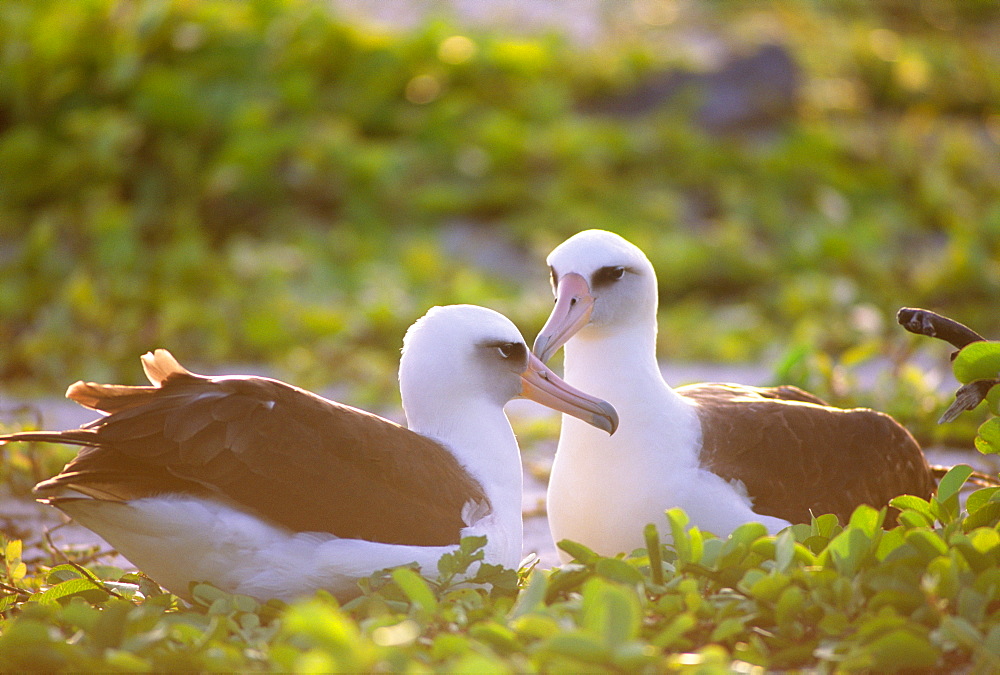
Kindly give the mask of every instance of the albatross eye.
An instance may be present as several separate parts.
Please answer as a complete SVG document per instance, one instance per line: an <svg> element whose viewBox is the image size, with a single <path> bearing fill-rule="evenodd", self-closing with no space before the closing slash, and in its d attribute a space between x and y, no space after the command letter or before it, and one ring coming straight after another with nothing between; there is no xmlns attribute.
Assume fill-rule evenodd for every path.
<svg viewBox="0 0 1000 675"><path fill-rule="evenodd" d="M594 273L593 278L593 285L597 287L610 284L623 278L627 270L626 266L607 266L601 268Z"/></svg>
<svg viewBox="0 0 1000 675"><path fill-rule="evenodd" d="M505 343L498 346L497 349L501 357L505 359L509 359L516 352L518 347L517 343Z"/></svg>

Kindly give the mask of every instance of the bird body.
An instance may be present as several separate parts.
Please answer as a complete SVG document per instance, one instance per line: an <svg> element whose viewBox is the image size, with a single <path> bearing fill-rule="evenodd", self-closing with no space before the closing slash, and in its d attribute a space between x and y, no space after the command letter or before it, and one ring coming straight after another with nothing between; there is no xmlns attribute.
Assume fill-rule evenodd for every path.
<svg viewBox="0 0 1000 675"><path fill-rule="evenodd" d="M127 559L177 595L187 597L191 582L208 581L230 592L287 599L321 587L345 598L358 593L357 580L385 568L414 562L432 574L441 555L455 548L463 536L487 535L484 561L515 568L521 557L521 466L517 444L502 405L520 394L612 429L614 411L607 405L570 388L530 355L517 329L503 316L476 306L434 308L408 331L400 364L400 388L409 428L269 378L235 376L207 377L188 372L164 349L145 355L141 361L152 386L138 387L77 382L66 395L107 415L79 429L60 432L27 432L0 437L0 442L33 441L62 442L85 446L60 474L36 486L35 494L103 537Z"/></svg>
<svg viewBox="0 0 1000 675"><path fill-rule="evenodd" d="M671 388L663 378L656 357L657 284L653 267L639 249L615 234L592 229L570 238L548 256L557 304L534 346L543 362L564 344L564 379L613 404L620 414L620 426L613 438L601 438L565 415L548 489L548 516L554 540L571 539L609 556L644 546L643 526L647 523L665 524L664 509L682 507L693 525L724 537L744 522L762 522L772 534L794 522L808 522L811 514L836 513L843 523L861 502L880 507L901 493L929 496L934 484L924 456L910 434L887 415L866 409L840 410L795 387L762 388L713 383Z"/></svg>

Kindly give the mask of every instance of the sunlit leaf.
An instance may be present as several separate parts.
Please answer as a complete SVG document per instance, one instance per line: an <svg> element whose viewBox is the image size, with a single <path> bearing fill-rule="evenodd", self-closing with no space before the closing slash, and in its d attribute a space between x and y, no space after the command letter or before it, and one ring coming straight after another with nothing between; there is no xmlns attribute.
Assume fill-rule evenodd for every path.
<svg viewBox="0 0 1000 675"><path fill-rule="evenodd" d="M661 545L659 534L655 524L650 522L644 529L644 537L646 544L647 551L650 561L651 576L654 584L663 584L663 573L661 553L660 547Z"/></svg>
<svg viewBox="0 0 1000 675"><path fill-rule="evenodd" d="M516 618L534 611L540 607L544 601L547 589L547 579L544 573L536 569L532 571L528 578L527 584L518 597L511 612L511 617Z"/></svg>
<svg viewBox="0 0 1000 675"><path fill-rule="evenodd" d="M595 571L597 575L610 580L633 585L642 583L644 579L643 575L632 565L622 560L614 558L600 558L595 565Z"/></svg>
<svg viewBox="0 0 1000 675"><path fill-rule="evenodd" d="M976 448L983 454L1000 454L1000 417L994 417L989 419L979 427L975 441Z"/></svg>
<svg viewBox="0 0 1000 675"><path fill-rule="evenodd" d="M574 560L578 560L583 563L593 563L599 556L589 548L579 543L568 540L557 541L558 547L567 552Z"/></svg>
<svg viewBox="0 0 1000 675"><path fill-rule="evenodd" d="M852 575L857 571L863 558L868 554L871 541L864 531L853 527L849 527L835 537L827 547L826 552L832 562L843 575Z"/></svg>
<svg viewBox="0 0 1000 675"><path fill-rule="evenodd" d="M956 357L953 363L953 370L956 378L965 385L975 380L992 379L1000 376L1000 342L984 341L978 341L970 344L963 348Z"/></svg>
<svg viewBox="0 0 1000 675"><path fill-rule="evenodd" d="M393 579L410 601L426 612L431 613L435 612L437 608L437 599L425 580L416 572L409 568L402 567L392 570L391 575Z"/></svg>
<svg viewBox="0 0 1000 675"><path fill-rule="evenodd" d="M973 472L972 467L963 464L959 464L949 469L945 476L941 478L938 484L937 495L939 500L943 501L948 499L959 492L966 481Z"/></svg>
<svg viewBox="0 0 1000 675"><path fill-rule="evenodd" d="M682 509L676 508L671 508L666 511L666 516L671 529L672 539L672 546L676 552L679 560L683 562L690 562L692 553L690 536L687 530L687 526L690 521L687 515Z"/></svg>
<svg viewBox="0 0 1000 675"><path fill-rule="evenodd" d="M641 611L637 596L625 587L594 578L583 587L583 606L582 625L601 637L606 647L613 648L619 646L637 636L641 618Z"/></svg>

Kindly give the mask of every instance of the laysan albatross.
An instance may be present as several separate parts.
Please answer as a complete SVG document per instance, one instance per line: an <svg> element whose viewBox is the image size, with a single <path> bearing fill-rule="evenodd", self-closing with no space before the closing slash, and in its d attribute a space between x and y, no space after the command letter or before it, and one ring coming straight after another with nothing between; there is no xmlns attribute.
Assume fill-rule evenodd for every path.
<svg viewBox="0 0 1000 675"><path fill-rule="evenodd" d="M744 522L762 522L772 534L793 523L809 522L810 516L834 512L844 524L858 504L881 506L903 493L928 498L934 486L931 470L911 434L887 415L868 409L841 410L791 385L766 388L727 384L696 384L673 389L665 382L656 358L657 283L653 267L641 250L615 233L591 229L575 235L554 249L548 258L556 305L534 344L535 353L545 362L564 344L564 380L616 406L621 426L613 437L604 437L564 416L547 494L548 521L555 542L569 538L608 556L644 546L643 527L652 521L664 531L664 509L682 507L697 527L724 537Z"/></svg>
<svg viewBox="0 0 1000 675"><path fill-rule="evenodd" d="M617 423L613 408L568 386L531 354L517 329L506 317L485 308L462 305L433 308L407 331L399 369L400 393L409 428L272 379L241 376L206 377L188 372L164 349L142 356L142 365L153 386L123 386L78 382L69 387L67 397L107 415L76 430L25 432L1 436L0 441L48 441L85 446L60 474L35 486L36 495L101 536L124 557L176 595L188 598L190 582L208 581L225 590L257 597L289 599L322 587L343 598L359 593L356 580L381 569L417 562L427 574L437 573L436 561L468 535L486 535L485 562L516 568L522 555L521 466L517 443L502 407L512 398L523 395L612 433Z"/></svg>

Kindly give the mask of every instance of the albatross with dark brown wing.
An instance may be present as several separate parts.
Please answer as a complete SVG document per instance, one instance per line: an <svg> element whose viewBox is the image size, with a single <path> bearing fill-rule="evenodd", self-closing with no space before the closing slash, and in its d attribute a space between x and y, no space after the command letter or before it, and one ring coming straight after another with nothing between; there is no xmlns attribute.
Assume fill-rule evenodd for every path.
<svg viewBox="0 0 1000 675"><path fill-rule="evenodd" d="M761 388L727 384L700 384L672 389L663 378L656 356L658 289L655 270L640 249L614 233L588 229L563 242L548 256L556 305L535 342L535 351L544 362L564 345L566 380L612 403L622 418L614 438L601 438L565 416L550 479L548 497L549 524L554 538L578 541L608 556L643 546L643 526L652 521L668 532L663 510L679 506L687 512L692 525L724 537L745 522L761 522L772 532L824 513L835 513L844 523L858 505L869 504L879 509L901 493L928 497L934 487L933 474L914 438L889 416L867 409L841 410L795 387Z"/></svg>
<svg viewBox="0 0 1000 675"><path fill-rule="evenodd" d="M164 349L141 357L151 386L124 386L77 382L68 391L69 398L108 415L76 430L27 432L0 437L0 442L23 441L59 442L85 446L60 474L35 486L38 495L105 539L135 565L176 594L189 598L190 583L207 580L230 592L288 599L323 587L343 598L358 594L357 579L389 567L413 563L434 575L440 556L454 549L463 536L486 536L484 562L515 568L521 558L521 466L517 442L502 409L508 400L522 395L613 432L618 422L612 406L569 387L530 353L518 330L506 317L480 307L464 305L434 308L407 331L400 366L400 393L410 428L268 378L235 376L207 377L188 372Z"/></svg>

